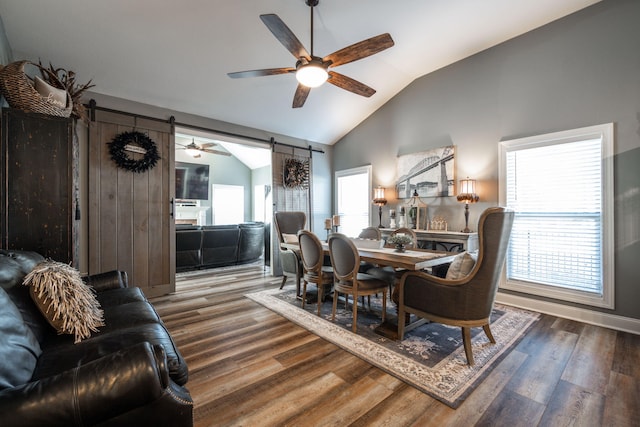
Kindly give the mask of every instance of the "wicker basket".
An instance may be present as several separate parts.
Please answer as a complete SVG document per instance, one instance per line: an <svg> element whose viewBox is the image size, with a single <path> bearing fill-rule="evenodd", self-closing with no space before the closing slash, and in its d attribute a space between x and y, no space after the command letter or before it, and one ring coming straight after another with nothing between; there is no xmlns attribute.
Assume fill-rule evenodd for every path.
<svg viewBox="0 0 640 427"><path fill-rule="evenodd" d="M0 70L0 91L12 108L20 109L24 111L44 114L61 117L68 117L72 114L73 103L69 94L67 92L67 106L63 108L54 104L35 90L34 86L30 78L25 74L24 69L25 65L29 64L33 65L47 73L51 74L48 70L37 64L27 61L18 61L9 64Z"/></svg>

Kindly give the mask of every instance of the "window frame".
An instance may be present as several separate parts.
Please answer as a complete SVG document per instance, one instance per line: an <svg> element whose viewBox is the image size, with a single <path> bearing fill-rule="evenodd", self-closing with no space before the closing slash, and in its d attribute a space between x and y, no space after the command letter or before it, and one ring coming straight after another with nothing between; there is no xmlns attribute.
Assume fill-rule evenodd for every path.
<svg viewBox="0 0 640 427"><path fill-rule="evenodd" d="M500 288L513 291L575 303L611 309L615 308L615 262L614 243L615 239L614 216L614 168L613 164L614 146L614 127L612 123L598 125L522 138L501 141L499 145L499 202L501 206L507 206L506 162L507 152L584 140L600 139L602 164L601 173L601 236L602 248L601 252L602 290L600 294L578 290L569 289L551 285L515 280L507 278L507 264L503 270Z"/></svg>
<svg viewBox="0 0 640 427"><path fill-rule="evenodd" d="M366 174L367 176L367 194L372 195L372 166L370 165L363 166L334 172L334 186L335 190L334 195L334 200L335 212L338 216L343 214L339 211L339 186L338 184L339 178L355 175ZM371 203L368 202L368 205L366 210L367 214L367 228L371 223ZM343 232L340 229L339 232Z"/></svg>

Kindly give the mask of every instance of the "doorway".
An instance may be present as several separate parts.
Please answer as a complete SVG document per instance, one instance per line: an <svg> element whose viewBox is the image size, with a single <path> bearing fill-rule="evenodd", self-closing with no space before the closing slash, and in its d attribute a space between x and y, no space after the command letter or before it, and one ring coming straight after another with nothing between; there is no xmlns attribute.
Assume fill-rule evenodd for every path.
<svg viewBox="0 0 640 427"><path fill-rule="evenodd" d="M270 252L269 248L272 212L271 191L272 180L271 151L269 144L188 128L177 127L175 137L176 183L175 215L176 227L176 272L186 274L190 271L203 272L211 268L218 269L245 265L252 259L248 252L255 254L255 242L260 236L263 265L270 265ZM190 193L188 189L205 182L206 191ZM192 234L189 246L181 245L183 234ZM200 170L201 174L197 178L193 172L193 182L189 182L189 170ZM262 236L257 235L257 226L262 226ZM178 195L189 195L193 196L179 199ZM186 259L190 265L182 264Z"/></svg>

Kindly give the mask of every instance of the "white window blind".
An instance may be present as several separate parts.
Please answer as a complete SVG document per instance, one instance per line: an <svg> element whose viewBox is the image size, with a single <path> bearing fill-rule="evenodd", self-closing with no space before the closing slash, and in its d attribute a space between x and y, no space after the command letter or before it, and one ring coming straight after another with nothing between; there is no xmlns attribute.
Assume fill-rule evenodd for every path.
<svg viewBox="0 0 640 427"><path fill-rule="evenodd" d="M502 143L501 181L504 186L504 204L516 212L506 264L506 288L578 302L604 306L613 304L611 290L604 287L614 285L605 281L612 275L605 271L605 249L609 248L607 233L612 233L612 227L607 226L609 204L603 190L612 183L605 172L605 138L602 132L582 132L578 129L575 135L562 134Z"/></svg>
<svg viewBox="0 0 640 427"><path fill-rule="evenodd" d="M213 184L213 202L213 225L238 224L244 222L244 186L217 184Z"/></svg>
<svg viewBox="0 0 640 427"><path fill-rule="evenodd" d="M340 225L339 232L353 237L358 235L364 228L368 227L370 223L371 197L371 166L364 167L335 172L336 184L336 211L340 218Z"/></svg>

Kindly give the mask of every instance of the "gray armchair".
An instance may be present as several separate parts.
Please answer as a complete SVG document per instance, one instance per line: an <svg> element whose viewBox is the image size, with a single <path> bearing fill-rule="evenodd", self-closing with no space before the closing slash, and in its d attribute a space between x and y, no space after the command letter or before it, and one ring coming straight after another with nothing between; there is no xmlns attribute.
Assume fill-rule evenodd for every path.
<svg viewBox="0 0 640 427"><path fill-rule="evenodd" d="M283 247L281 244L285 242L285 237L297 240L297 232L305 228L306 224L306 214L303 212L276 212L274 215L274 223L279 241L278 247L283 274L283 280L280 287L281 290L289 277L294 278L296 282L296 291L298 296L300 293L300 281L303 273L303 269L299 253Z"/></svg>
<svg viewBox="0 0 640 427"><path fill-rule="evenodd" d="M480 217L478 226L479 250L477 261L469 274L459 279L449 280L437 277L421 272L408 272L404 274L399 284L398 319L404 319L407 312L440 323L461 327L465 352L469 365L474 364L470 338L470 327L483 327L484 331L491 342L496 343L489 326L490 318L501 273L503 267L512 227L514 216L514 211L501 207L493 207L484 211ZM398 337L403 340L405 328L404 322L398 321Z"/></svg>

